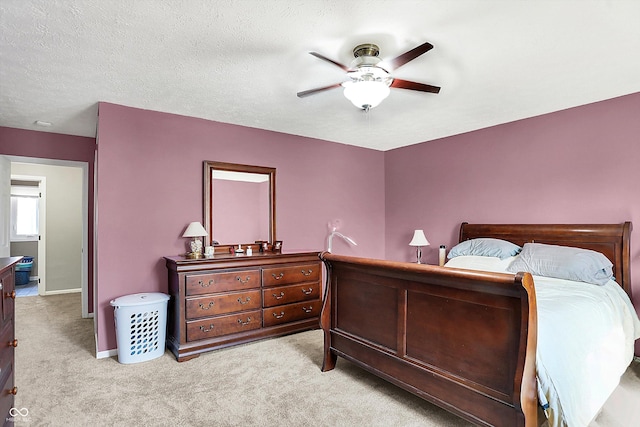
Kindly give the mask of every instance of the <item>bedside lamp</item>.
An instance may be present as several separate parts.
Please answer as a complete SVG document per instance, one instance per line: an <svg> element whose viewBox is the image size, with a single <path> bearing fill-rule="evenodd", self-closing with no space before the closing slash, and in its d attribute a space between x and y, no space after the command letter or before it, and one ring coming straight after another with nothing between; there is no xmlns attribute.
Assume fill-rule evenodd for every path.
<svg viewBox="0 0 640 427"><path fill-rule="evenodd" d="M189 237L194 239L190 243L191 252L186 255L190 258L198 258L202 257L202 246L203 246L201 238L209 234L200 222L191 222L186 229L182 236L183 237Z"/></svg>
<svg viewBox="0 0 640 427"><path fill-rule="evenodd" d="M430 244L426 238L423 230L415 230L413 237L409 245L417 247L417 263L421 265L421 246L429 246Z"/></svg>

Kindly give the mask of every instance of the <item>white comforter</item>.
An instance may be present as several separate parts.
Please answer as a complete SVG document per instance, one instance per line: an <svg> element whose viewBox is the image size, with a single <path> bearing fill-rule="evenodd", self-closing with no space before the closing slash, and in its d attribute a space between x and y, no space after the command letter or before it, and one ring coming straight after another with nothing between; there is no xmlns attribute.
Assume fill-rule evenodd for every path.
<svg viewBox="0 0 640 427"><path fill-rule="evenodd" d="M540 391L549 403L549 425L553 427L562 426L576 427L588 425L619 383L620 378L633 359L634 341L640 337L640 321L627 295L617 283L611 281L603 286L533 275L537 299L538 319L537 373ZM490 257L462 256L454 258L447 263L447 267L503 272L513 258L502 260Z"/></svg>

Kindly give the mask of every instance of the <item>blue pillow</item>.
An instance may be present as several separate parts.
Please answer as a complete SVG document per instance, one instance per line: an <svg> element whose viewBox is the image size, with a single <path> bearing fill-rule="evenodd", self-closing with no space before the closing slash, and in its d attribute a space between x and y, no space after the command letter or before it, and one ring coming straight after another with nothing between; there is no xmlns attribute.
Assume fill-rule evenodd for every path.
<svg viewBox="0 0 640 427"><path fill-rule="evenodd" d="M572 247L534 243L526 243L520 255L507 267L507 271L514 273L522 271L535 275L603 285L613 278L613 266L610 260L600 252Z"/></svg>
<svg viewBox="0 0 640 427"><path fill-rule="evenodd" d="M448 255L448 260L458 256L483 256L496 257L503 259L516 255L523 249L519 246L508 241L494 238L476 238L459 243L451 249Z"/></svg>

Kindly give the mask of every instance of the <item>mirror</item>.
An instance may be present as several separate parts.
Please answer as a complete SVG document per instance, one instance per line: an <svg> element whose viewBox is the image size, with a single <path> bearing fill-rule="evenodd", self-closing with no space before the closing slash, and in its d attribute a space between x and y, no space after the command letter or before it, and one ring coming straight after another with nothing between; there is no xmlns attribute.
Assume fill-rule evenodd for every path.
<svg viewBox="0 0 640 427"><path fill-rule="evenodd" d="M218 162L204 161L204 224L208 234L205 245L216 245L216 252L227 251L230 246L241 244L253 244L257 241L263 241L274 242L276 238L275 227L275 168Z"/></svg>

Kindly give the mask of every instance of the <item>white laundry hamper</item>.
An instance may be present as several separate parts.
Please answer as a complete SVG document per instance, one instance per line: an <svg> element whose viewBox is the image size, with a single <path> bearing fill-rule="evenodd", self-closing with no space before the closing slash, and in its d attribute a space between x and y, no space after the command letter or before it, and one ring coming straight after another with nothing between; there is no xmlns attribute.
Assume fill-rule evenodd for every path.
<svg viewBox="0 0 640 427"><path fill-rule="evenodd" d="M109 302L115 309L115 324L117 344L118 361L123 364L128 364L142 362L154 359L163 355L165 350L167 308L169 296L162 293L141 293L122 296Z"/></svg>

